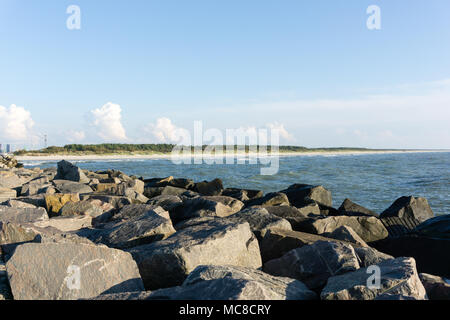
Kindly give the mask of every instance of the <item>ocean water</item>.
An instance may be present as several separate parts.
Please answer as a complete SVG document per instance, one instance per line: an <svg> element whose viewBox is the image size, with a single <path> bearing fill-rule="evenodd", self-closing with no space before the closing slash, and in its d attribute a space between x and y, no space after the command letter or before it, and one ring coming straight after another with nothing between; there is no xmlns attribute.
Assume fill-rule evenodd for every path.
<svg viewBox="0 0 450 320"><path fill-rule="evenodd" d="M343 200L347 198L376 212L380 213L391 205L393 201L402 196L421 196L427 198L434 212L438 215L450 213L450 152L427 153L366 154L329 156L321 155L308 156L304 155L280 157L278 174L270 176L260 175L260 169L267 166L244 164L210 164L175 165L171 160L164 159L138 160L118 160L72 161L81 168L92 170L117 169L129 175L141 176L147 178L173 176L179 178L190 178L196 181L211 180L215 178L222 178L225 187L231 187L263 190L265 193L279 191L295 183L322 185L333 192L333 207L339 207ZM42 168L56 166L56 161L24 161L25 167L38 167Z"/></svg>

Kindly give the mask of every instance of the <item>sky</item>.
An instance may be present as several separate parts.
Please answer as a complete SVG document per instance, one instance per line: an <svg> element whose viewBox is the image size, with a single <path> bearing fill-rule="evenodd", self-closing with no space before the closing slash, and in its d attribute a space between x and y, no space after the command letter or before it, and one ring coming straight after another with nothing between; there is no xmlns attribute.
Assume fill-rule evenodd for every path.
<svg viewBox="0 0 450 320"><path fill-rule="evenodd" d="M450 149L450 0L344 0L188 0L132 0L128 1L84 0L57 1L19 0L0 0L0 143L11 143L17 148L42 148L47 134L48 145L113 142L136 143L174 143L179 132L192 132L195 121L201 121L204 129L226 130L239 128L247 131L279 128L281 144L311 147L421 148L434 149ZM374 15L366 10L374 4L380 9L380 29L369 29L367 23ZM77 22L75 11L67 11L73 4L80 9L79 29L68 28Z"/></svg>

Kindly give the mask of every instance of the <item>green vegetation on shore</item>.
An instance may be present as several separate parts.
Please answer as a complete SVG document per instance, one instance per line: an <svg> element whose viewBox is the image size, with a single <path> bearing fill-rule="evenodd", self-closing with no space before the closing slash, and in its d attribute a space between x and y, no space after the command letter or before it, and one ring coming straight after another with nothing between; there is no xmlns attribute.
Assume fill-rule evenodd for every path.
<svg viewBox="0 0 450 320"><path fill-rule="evenodd" d="M15 152L14 155L19 156L73 155L136 155L167 154L171 153L175 145L171 144L97 144L93 145L72 144L61 147L53 146L44 149L36 150L20 150ZM368 151L389 151L386 149L348 148L308 148L300 146L279 146L279 153L288 153L323 152L348 152L357 151L361 152ZM255 147L245 146L245 152L254 151ZM244 147L234 146L234 150L244 150ZM233 146L229 147L223 146L223 150L229 150L233 148ZM211 148L213 147L204 145L201 150L205 150L207 147ZM267 148L268 152L272 151L269 145ZM260 146L257 146L256 150L260 151ZM192 145L191 149L194 153L194 148Z"/></svg>

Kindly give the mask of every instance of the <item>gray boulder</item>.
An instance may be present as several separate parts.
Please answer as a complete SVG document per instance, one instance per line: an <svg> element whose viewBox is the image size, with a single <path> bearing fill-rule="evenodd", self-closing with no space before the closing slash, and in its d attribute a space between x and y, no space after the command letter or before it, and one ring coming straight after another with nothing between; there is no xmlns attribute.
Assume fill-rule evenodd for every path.
<svg viewBox="0 0 450 320"><path fill-rule="evenodd" d="M17 300L70 300L84 298L92 298L104 293L139 291L144 289L137 267L130 254L122 251L101 246L67 243L53 243L37 244L33 243L18 246L6 265L7 272L13 296Z"/></svg>
<svg viewBox="0 0 450 320"><path fill-rule="evenodd" d="M146 288L151 290L161 288L165 288L180 285L190 273L199 265L231 265L258 268L262 266L258 242L251 231L248 223L231 223L220 219L206 223L182 229L167 239L147 245L136 247L130 250L137 263Z"/></svg>
<svg viewBox="0 0 450 320"><path fill-rule="evenodd" d="M191 286L204 281L224 279L232 279L254 281L261 285L265 292L271 293L272 299L283 300L312 300L317 299L317 295L306 287L303 283L297 280L283 277L276 277L255 269L245 267L229 266L200 266L190 273L186 280L184 281L183 286Z"/></svg>
<svg viewBox="0 0 450 320"><path fill-rule="evenodd" d="M379 285L372 281L370 277L374 275L373 270L363 268L356 271L329 278L326 287L322 290L321 299L326 300L373 300L382 295L402 296L406 296L421 300L427 299L426 293L425 289L420 280L416 268L416 264L414 259L401 257L396 259L386 260L377 265L380 271L380 280Z"/></svg>
<svg viewBox="0 0 450 320"><path fill-rule="evenodd" d="M290 223L286 220L275 215L269 213L266 209L262 208L249 208L232 215L225 218L230 221L237 222L248 222L251 228L252 232L254 232L257 238L260 240L264 237L265 232L272 229L292 230Z"/></svg>
<svg viewBox="0 0 450 320"><path fill-rule="evenodd" d="M207 196L216 196L221 195L222 192L224 188L223 189L223 184L221 179L213 179L215 180L209 182L207 181L196 183L194 187L194 190L202 195Z"/></svg>
<svg viewBox="0 0 450 320"><path fill-rule="evenodd" d="M85 173L79 168L71 163L67 161L63 160L63 161L58 162L57 167L58 165L57 174L55 178L56 179L67 180L84 183L89 183L90 179L86 177Z"/></svg>
<svg viewBox="0 0 450 320"><path fill-rule="evenodd" d="M287 189L279 192L285 193L289 199L290 203L296 207L303 207L309 204L313 201L321 205L332 207L332 197L331 192L326 189L322 186L315 186L303 184L294 184Z"/></svg>
<svg viewBox="0 0 450 320"><path fill-rule="evenodd" d="M303 226L305 232L310 232L318 234L331 233L343 226L347 226L351 228L366 242L370 242L388 238L388 232L381 221L381 220L375 217L357 216L334 216L318 219L313 219L305 221Z"/></svg>
<svg viewBox="0 0 450 320"><path fill-rule="evenodd" d="M413 230L413 232L422 236L426 236L431 237L442 239L450 239L450 214L448 214L432 218L431 218L420 224Z"/></svg>
<svg viewBox="0 0 450 320"><path fill-rule="evenodd" d="M76 182L67 180L53 180L53 183L58 191L61 193L77 193L82 194L87 193L91 193L94 191L93 190L90 186L83 183Z"/></svg>
<svg viewBox="0 0 450 320"><path fill-rule="evenodd" d="M32 223L40 221L47 221L49 218L47 213L44 208L16 208L6 207L0 206L0 221L4 222L21 223L26 223L30 222Z"/></svg>
<svg viewBox="0 0 450 320"><path fill-rule="evenodd" d="M316 289L320 288L326 284L328 278L349 272L359 269L359 262L354 250L351 245L336 242L318 241L315 243L296 249L290 251L279 259L270 260L264 264L264 271L275 276L282 276L297 279L303 282L311 289Z"/></svg>
<svg viewBox="0 0 450 320"><path fill-rule="evenodd" d="M203 217L226 217L231 215L240 211L244 205L241 201L230 197L220 196L201 196L203 197L189 198L183 200L183 207L178 209L174 216L176 220L184 220L192 218Z"/></svg>
<svg viewBox="0 0 450 320"><path fill-rule="evenodd" d="M329 238L346 241L352 243L354 243L362 247L368 247L367 243L350 227L346 226L342 226L330 233L325 233L321 235L328 238Z"/></svg>
<svg viewBox="0 0 450 320"><path fill-rule="evenodd" d="M1 188L0 186L0 204L5 202L11 199L16 198L17 194L17 193L15 190L7 188Z"/></svg>
<svg viewBox="0 0 450 320"><path fill-rule="evenodd" d="M339 215L360 216L374 216L378 217L378 214L368 209L353 202L349 199L345 199L342 204L338 209Z"/></svg>
<svg viewBox="0 0 450 320"><path fill-rule="evenodd" d="M170 212L174 210L183 205L183 202L180 197L176 196L168 195L160 195L162 196L158 196L154 197L147 202L147 204L155 206L159 206L163 208L165 210Z"/></svg>
<svg viewBox="0 0 450 320"><path fill-rule="evenodd" d="M288 206L290 205L288 197L283 193L270 193L262 197L251 200L250 200L245 203L247 207L254 206L268 207L275 206Z"/></svg>
<svg viewBox="0 0 450 320"><path fill-rule="evenodd" d="M434 217L434 213L428 203L427 199L419 197L417 198L410 196L408 197L402 197L396 200L390 207L380 214L380 218L398 217L399 218L410 218L415 219L421 222Z"/></svg>
<svg viewBox="0 0 450 320"><path fill-rule="evenodd" d="M355 251L357 255L360 260L360 265L362 268L366 268L373 265L376 265L384 261L394 259L394 257L390 255L381 252L373 248L369 247L355 247Z"/></svg>

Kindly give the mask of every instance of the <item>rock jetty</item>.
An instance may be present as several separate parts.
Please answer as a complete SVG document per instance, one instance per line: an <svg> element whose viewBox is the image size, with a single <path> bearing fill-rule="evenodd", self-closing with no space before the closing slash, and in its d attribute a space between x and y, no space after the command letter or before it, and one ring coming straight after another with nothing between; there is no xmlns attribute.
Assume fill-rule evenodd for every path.
<svg viewBox="0 0 450 320"><path fill-rule="evenodd" d="M414 197L401 197L380 215L347 199L335 210L331 192L322 186L295 184L283 190L265 194L259 190L227 188L220 179L199 182L186 178L165 177L146 179L111 170L93 172L81 169L66 161L59 162L57 168L25 169L12 158L1 156L0 162L0 299L31 300L63 300L84 299L107 300L185 300L403 300L450 299L450 287L443 278L450 278L450 218L435 217L426 199ZM373 271L379 271L374 285Z"/></svg>

